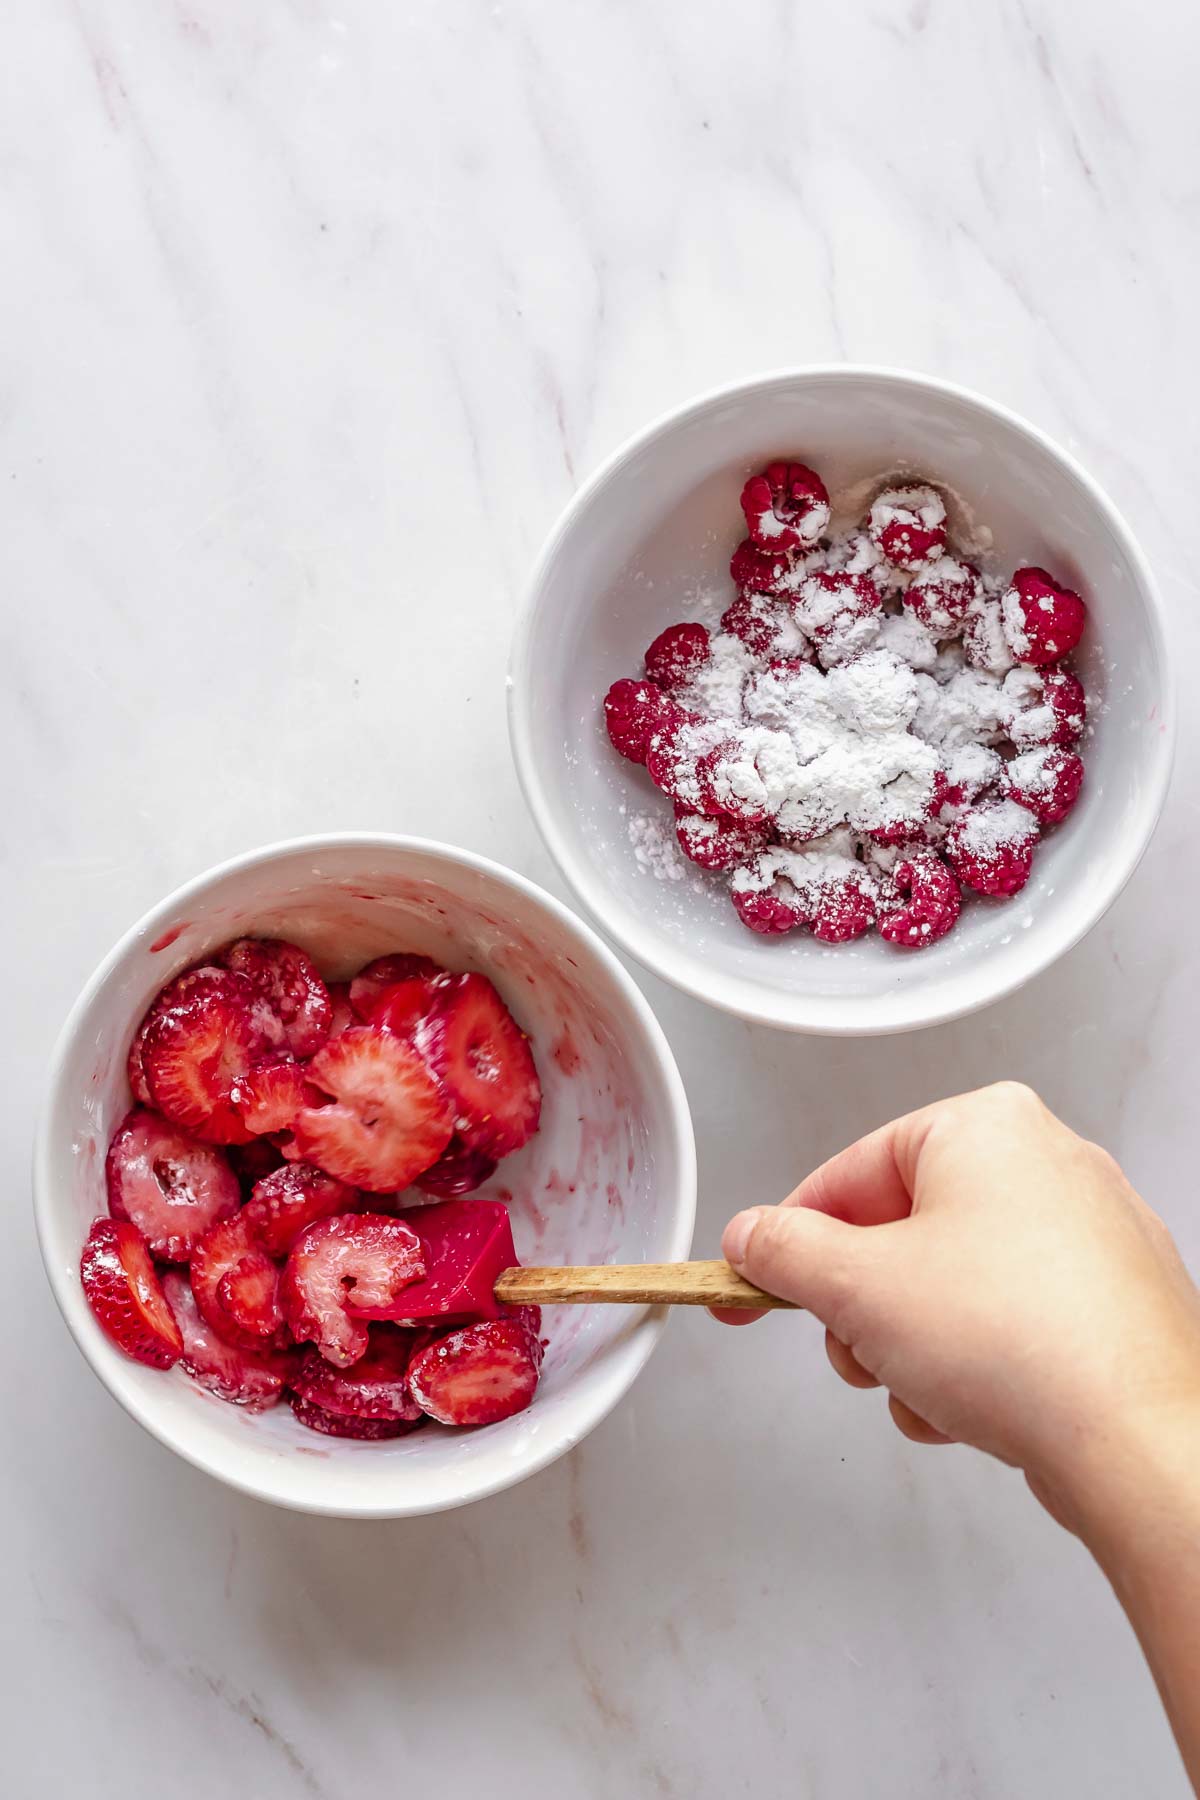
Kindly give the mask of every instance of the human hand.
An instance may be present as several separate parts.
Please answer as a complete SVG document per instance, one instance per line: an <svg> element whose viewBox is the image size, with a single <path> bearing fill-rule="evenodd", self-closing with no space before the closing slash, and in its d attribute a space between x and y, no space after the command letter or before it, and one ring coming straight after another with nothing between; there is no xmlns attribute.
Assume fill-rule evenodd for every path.
<svg viewBox="0 0 1200 1800"><path fill-rule="evenodd" d="M1033 1490L1059 1521L1082 1533L1124 1469L1134 1481L1145 1436L1174 1418L1200 1419L1200 1300L1163 1223L1135 1193L1109 1155L1069 1131L1027 1087L1004 1083L914 1112L861 1140L812 1174L780 1206L753 1208L736 1216L725 1230L722 1250L734 1267L761 1287L808 1309L825 1325L828 1355L838 1373L854 1387L887 1386L893 1418L905 1435L921 1443L966 1442L1024 1470Z"/></svg>

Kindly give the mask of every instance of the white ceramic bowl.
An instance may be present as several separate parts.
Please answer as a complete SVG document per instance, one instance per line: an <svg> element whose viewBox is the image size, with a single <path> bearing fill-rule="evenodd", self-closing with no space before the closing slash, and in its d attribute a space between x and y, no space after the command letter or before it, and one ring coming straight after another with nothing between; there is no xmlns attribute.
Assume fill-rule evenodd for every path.
<svg viewBox="0 0 1200 1800"><path fill-rule="evenodd" d="M835 365L770 374L706 395L657 420L616 452L586 483L559 519L537 562L516 632L510 679L510 729L519 778L546 843L574 892L615 941L657 974L697 997L752 1020L790 1029L849 1035L897 1032L963 1015L1021 986L1070 948L1096 923L1129 879L1153 831L1168 783L1175 723L1162 606L1143 555L1112 503L1075 461L1032 426L1000 406L946 383L886 369ZM740 924L721 885L707 878L666 881L640 867L630 842L629 816L667 812L645 773L610 749L601 717L601 701L613 679L640 674L644 647L669 623L695 614L697 589L731 595L728 556L744 533L738 501L745 475L780 454L800 458L820 470L834 498L861 508L864 482L894 472L922 473L947 483L993 536L995 565L1044 564L1087 598L1091 624L1075 661L1089 692L1095 729L1085 746L1087 781L1074 815L1039 847L1030 884L1013 902L972 904L948 938L916 955L896 951L874 935L833 948L799 933L780 941L757 938Z"/></svg>
<svg viewBox="0 0 1200 1800"><path fill-rule="evenodd" d="M127 1411L169 1448L235 1488L301 1510L351 1516L403 1516L450 1508L502 1489L541 1469L584 1437L630 1387L664 1329L662 1309L564 1308L545 1315L549 1348L535 1405L514 1419L470 1433L435 1427L392 1442L361 1443L327 1439L299 1426L286 1405L254 1416L205 1394L178 1368L165 1375L129 1360L105 1338L83 1298L77 1267L90 1219L105 1211L104 1164L108 1136L130 1103L123 1065L131 1034L153 995L169 977L235 935L285 935L306 947L333 978L394 947L423 951L454 968L481 969L493 978L531 1037L545 1095L541 1128L529 1145L505 1161L481 1193L509 1192L517 1252L528 1263L672 1260L687 1257L695 1218L695 1153L687 1101L670 1049L646 1002L611 952L561 904L522 878L476 855L415 838L347 835L294 841L250 853L205 874L163 901L124 937L90 980L60 1036L35 1155L35 1208L42 1251L54 1293L72 1332L94 1370Z"/></svg>

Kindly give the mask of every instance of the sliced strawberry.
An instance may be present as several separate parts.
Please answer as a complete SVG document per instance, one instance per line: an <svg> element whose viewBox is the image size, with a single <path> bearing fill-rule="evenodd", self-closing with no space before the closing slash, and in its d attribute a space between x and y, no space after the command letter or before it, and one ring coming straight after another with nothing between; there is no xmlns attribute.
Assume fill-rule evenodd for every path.
<svg viewBox="0 0 1200 1800"><path fill-rule="evenodd" d="M412 1396L406 1376L416 1334L384 1323L370 1327L368 1348L349 1370L336 1369L314 1348L305 1352L293 1385L300 1397L328 1411L366 1418L411 1420L423 1416Z"/></svg>
<svg viewBox="0 0 1200 1800"><path fill-rule="evenodd" d="M416 1186L424 1192L449 1198L472 1192L495 1173L497 1161L480 1151L471 1149L455 1136L439 1160L418 1178Z"/></svg>
<svg viewBox="0 0 1200 1800"><path fill-rule="evenodd" d="M137 1101L147 1107L154 1105L143 1066L142 1055L146 1034L151 1025L161 1013L173 1011L192 1000L215 993L222 994L233 1000L249 1001L249 991L228 971L215 965L201 965L184 971L161 990L144 1016L131 1044L127 1061L127 1072L130 1086Z"/></svg>
<svg viewBox="0 0 1200 1800"><path fill-rule="evenodd" d="M192 1290L204 1320L228 1343L245 1349L261 1351L269 1342L271 1348L281 1348L289 1341L279 1309L278 1268L253 1237L244 1211L212 1227L198 1242L192 1254L190 1273Z"/></svg>
<svg viewBox="0 0 1200 1800"><path fill-rule="evenodd" d="M242 938L225 947L220 957L226 966L243 977L280 1024L285 1048L297 1057L309 1057L328 1039L332 1020L332 1004L324 982L314 962L301 948L284 940L267 938Z"/></svg>
<svg viewBox="0 0 1200 1800"><path fill-rule="evenodd" d="M449 1318L475 1319L500 1317L504 1310L493 1294L496 1280L504 1270L518 1265L507 1207L500 1201L453 1200L436 1205L411 1208L404 1217L420 1241L424 1274L379 1308L367 1307L357 1293L351 1297L352 1310L358 1314L404 1320Z"/></svg>
<svg viewBox="0 0 1200 1800"><path fill-rule="evenodd" d="M436 990L436 979L416 976L397 983L383 990L371 1013L371 1023L397 1035L411 1040L418 1026L430 1009Z"/></svg>
<svg viewBox="0 0 1200 1800"><path fill-rule="evenodd" d="M200 1142L152 1111L136 1108L129 1113L111 1140L106 1162L106 1180L110 1213L114 1218L132 1221L142 1233L153 1256L163 1261L186 1262L199 1238L213 1223L237 1211L241 1197L239 1182L221 1149Z"/></svg>
<svg viewBox="0 0 1200 1800"><path fill-rule="evenodd" d="M257 1412L276 1405L298 1370L300 1353L296 1350L252 1352L229 1345L211 1327L200 1312L186 1274L170 1270L163 1277L163 1289L181 1330L183 1345L181 1364L199 1385L225 1401Z"/></svg>
<svg viewBox="0 0 1200 1800"><path fill-rule="evenodd" d="M281 1167L285 1161L280 1148L266 1139L256 1139L246 1144L227 1146L225 1152L240 1182L244 1192L248 1193L261 1180Z"/></svg>
<svg viewBox="0 0 1200 1800"><path fill-rule="evenodd" d="M283 1320L278 1298L279 1270L267 1255L247 1255L221 1276L217 1290L219 1303L239 1331L257 1338L277 1340Z"/></svg>
<svg viewBox="0 0 1200 1800"><path fill-rule="evenodd" d="M520 1321L496 1320L475 1324L442 1337L417 1352L409 1366L408 1377L413 1396L425 1414L446 1425L477 1426L498 1422L528 1408L537 1389L543 1350L539 1340Z"/></svg>
<svg viewBox="0 0 1200 1800"><path fill-rule="evenodd" d="M443 977L438 986L431 1012L418 1031L418 1043L454 1108L456 1130L466 1145L496 1158L520 1148L538 1128L542 1091L527 1037L513 1018L490 979L477 973Z"/></svg>
<svg viewBox="0 0 1200 1800"><path fill-rule="evenodd" d="M242 1214L254 1240L272 1257L286 1258L303 1229L319 1219L354 1208L360 1199L357 1191L308 1163L296 1162L278 1168L256 1184Z"/></svg>
<svg viewBox="0 0 1200 1800"><path fill-rule="evenodd" d="M82 1287L92 1311L108 1337L129 1357L149 1366L168 1369L180 1358L183 1346L181 1334L141 1233L133 1223L100 1217L92 1225L82 1251L80 1269Z"/></svg>
<svg viewBox="0 0 1200 1800"><path fill-rule="evenodd" d="M310 1078L334 1099L329 1105L302 1108L293 1122L294 1144L300 1155L341 1180L368 1191L387 1192L406 1187L441 1155L451 1137L452 1117L449 1106L415 1048L390 1032L371 1025L351 1028L320 1050L309 1065Z"/></svg>
<svg viewBox="0 0 1200 1800"><path fill-rule="evenodd" d="M534 1305L520 1305L501 1307L501 1317L511 1319L523 1325L535 1339L541 1340L542 1320L541 1307Z"/></svg>
<svg viewBox="0 0 1200 1800"><path fill-rule="evenodd" d="M302 1106L321 1104L322 1094L307 1078L306 1065L294 1061L261 1063L232 1084L231 1099L246 1128L256 1136L287 1131Z"/></svg>
<svg viewBox="0 0 1200 1800"><path fill-rule="evenodd" d="M223 991L199 995L178 1008L158 1014L148 1028L142 1048L143 1069L155 1106L175 1123L211 1142L245 1142L251 1136L232 1102L233 1087L268 1050L267 1041L247 1010Z"/></svg>
<svg viewBox="0 0 1200 1800"><path fill-rule="evenodd" d="M403 1221L378 1214L342 1214L309 1225L296 1241L285 1267L281 1285L282 1310L293 1335L300 1341L313 1341L328 1362L347 1368L365 1353L368 1345L368 1328L362 1317L349 1315L346 1304L352 1300L360 1313L383 1317L396 1302L403 1288L424 1274L425 1264L417 1234Z"/></svg>
<svg viewBox="0 0 1200 1800"><path fill-rule="evenodd" d="M349 986L349 1001L356 1015L365 1022L371 1022L375 1006L389 989L410 979L437 976L440 967L429 957L413 953L393 953L378 958L369 963L354 977Z"/></svg>
<svg viewBox="0 0 1200 1800"><path fill-rule="evenodd" d="M338 1036L346 1029L357 1022L357 1016L354 1012L350 1000L349 983L328 983L328 989L332 1011L330 1037Z"/></svg>
<svg viewBox="0 0 1200 1800"><path fill-rule="evenodd" d="M376 1441L404 1436L418 1429L423 1422L423 1416L415 1420L389 1420L329 1411L294 1394L291 1398L292 1410L298 1421L310 1429L334 1437Z"/></svg>

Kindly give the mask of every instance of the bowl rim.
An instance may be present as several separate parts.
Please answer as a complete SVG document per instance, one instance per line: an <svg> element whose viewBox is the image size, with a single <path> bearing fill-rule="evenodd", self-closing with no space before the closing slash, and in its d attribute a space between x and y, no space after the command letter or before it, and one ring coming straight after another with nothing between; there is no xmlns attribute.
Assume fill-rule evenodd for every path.
<svg viewBox="0 0 1200 1800"><path fill-rule="evenodd" d="M170 1429L170 1408L163 1420L122 1377L127 1358L98 1331L84 1334L79 1325L91 1316L81 1290L57 1264L49 1242L53 1210L52 1125L67 1058L89 1007L110 975L148 937L152 942L179 912L229 876L292 856L360 849L399 850L474 871L506 887L550 915L594 955L632 1011L663 1082L679 1170L668 1244L671 1260L685 1260L691 1248L697 1205L697 1166L694 1129L683 1080L663 1028L632 976L588 922L526 876L478 853L422 836L355 830L289 838L243 852L210 867L173 890L127 929L100 961L67 1014L52 1051L33 1150L33 1206L38 1244L50 1289L75 1344L107 1391L149 1435L204 1473L243 1494L291 1510L330 1517L387 1518L422 1516L473 1503L527 1479L558 1459L599 1425L631 1388L663 1335L669 1308L647 1307L620 1349L621 1363L612 1381L592 1401L584 1417L534 1440L530 1455L467 1485L461 1496L428 1502L348 1505L278 1492L270 1481L217 1466L189 1443L189 1431Z"/></svg>
<svg viewBox="0 0 1200 1800"><path fill-rule="evenodd" d="M831 362L780 367L722 383L661 412L623 441L597 466L560 511L542 545L522 593L513 630L507 688L510 745L521 790L543 840L573 895L608 938L653 974L707 1005L748 1021L790 1031L832 1037L890 1036L928 1028L970 1015L1020 989L1076 946L1112 906L1136 871L1159 822L1170 783L1177 736L1176 679L1169 651L1165 606L1144 551L1118 508L1085 466L1044 431L1011 408L957 382L892 365ZM1031 440L1074 478L1104 518L1128 558L1147 605L1151 646L1160 672L1159 731L1147 777L1148 801L1106 879L1096 883L1073 915L1073 922L1026 968L955 1003L921 1004L921 989L914 988L910 1015L898 1022L875 1023L869 1017L842 1021L806 1016L807 996L782 992L761 1002L740 998L726 992L719 970L714 983L689 973L691 958L662 941L656 932L622 924L610 917L607 886L593 874L554 820L532 744L532 683L526 680L537 604L549 569L566 537L592 502L632 457L663 432L725 401L758 390L832 380L870 383L937 394L974 408Z"/></svg>

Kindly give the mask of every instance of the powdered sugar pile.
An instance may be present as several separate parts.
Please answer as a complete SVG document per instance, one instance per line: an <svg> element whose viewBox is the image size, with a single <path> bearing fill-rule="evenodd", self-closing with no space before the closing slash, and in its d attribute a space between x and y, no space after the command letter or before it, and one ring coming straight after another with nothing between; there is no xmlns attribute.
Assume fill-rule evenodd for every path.
<svg viewBox="0 0 1200 1800"><path fill-rule="evenodd" d="M914 948L946 933L959 917L960 884L989 895L1010 895L1026 880L1041 828L1066 816L1083 770L1072 748L1082 734L1087 706L1080 683L1057 662L1083 630L1084 603L1041 570L1018 570L1009 584L981 571L950 546L942 494L927 482L885 489L871 503L865 524L818 538L831 514L821 478L803 464L778 462L747 482L742 501L750 533L730 563L738 592L711 630L696 622L669 627L646 652L647 681L616 682L604 703L611 740L674 802L675 820L633 812L627 824L638 865L662 880L680 880L683 856L727 880L733 905L750 928L773 935L803 925L828 941L843 941L876 926L891 942Z"/></svg>

